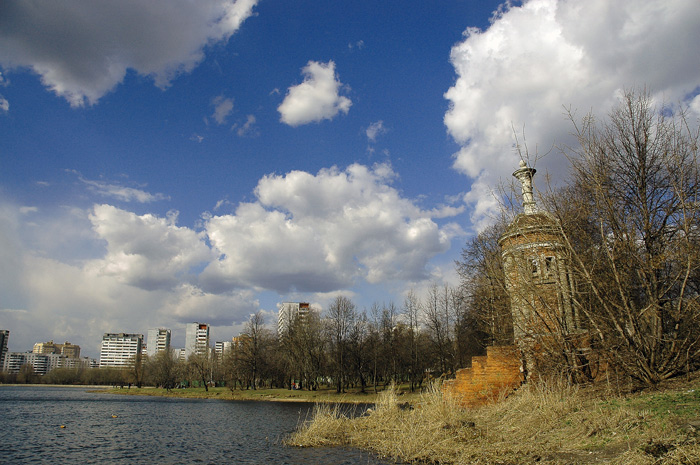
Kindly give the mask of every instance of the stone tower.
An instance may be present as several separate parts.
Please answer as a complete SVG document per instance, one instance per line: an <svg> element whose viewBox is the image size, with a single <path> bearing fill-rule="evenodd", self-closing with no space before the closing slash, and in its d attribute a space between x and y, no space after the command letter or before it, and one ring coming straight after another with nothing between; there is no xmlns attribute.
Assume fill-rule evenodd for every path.
<svg viewBox="0 0 700 465"><path fill-rule="evenodd" d="M536 373L537 355L543 344L555 337L578 333L580 326L578 316L572 303L573 284L567 250L558 220L548 212L538 209L533 194L533 177L536 171L521 161L520 166L513 174L521 183L523 203L523 212L517 215L498 241L502 254L506 285L511 302L515 342L522 354L522 368L525 378Z"/></svg>

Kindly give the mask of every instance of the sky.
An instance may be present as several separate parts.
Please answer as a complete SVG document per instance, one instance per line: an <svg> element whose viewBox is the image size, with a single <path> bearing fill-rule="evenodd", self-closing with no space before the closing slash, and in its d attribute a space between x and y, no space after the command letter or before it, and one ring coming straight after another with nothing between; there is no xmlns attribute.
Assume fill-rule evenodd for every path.
<svg viewBox="0 0 700 465"><path fill-rule="evenodd" d="M454 263L468 239L489 224L498 208L497 187L508 183L525 147L532 166L558 183L566 178L568 160L560 148L575 145L567 112L581 119L590 111L603 118L625 89L647 89L660 107L687 108L694 122L700 114L700 10L696 0L535 0L507 3L485 0L319 1L295 0L90 0L5 0L0 3L0 329L10 329L9 349L29 351L35 342L51 340L80 344L84 356L97 357L103 332L147 333L148 328L171 328L174 346L184 346L184 324L193 321L210 323L212 342L238 335L251 314L261 310L272 325L280 301L307 301L324 310L336 295L349 296L360 310L377 303L401 303L410 288L421 294L431 283L457 285Z"/></svg>

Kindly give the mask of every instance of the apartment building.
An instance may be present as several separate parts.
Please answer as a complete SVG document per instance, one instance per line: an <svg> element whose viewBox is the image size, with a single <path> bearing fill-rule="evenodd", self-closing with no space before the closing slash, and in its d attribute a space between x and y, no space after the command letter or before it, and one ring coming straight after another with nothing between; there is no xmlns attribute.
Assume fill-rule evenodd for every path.
<svg viewBox="0 0 700 465"><path fill-rule="evenodd" d="M305 319L311 309L309 303L301 302L284 302L279 305L278 322L278 335L281 340L288 332L293 322L298 318Z"/></svg>
<svg viewBox="0 0 700 465"><path fill-rule="evenodd" d="M99 367L127 367L132 365L134 361L142 354L143 334L119 333L105 333L102 340Z"/></svg>
<svg viewBox="0 0 700 465"><path fill-rule="evenodd" d="M204 323L193 322L186 325L185 344L185 357L188 358L193 354L208 354L209 348L209 333L210 329L208 324Z"/></svg>
<svg viewBox="0 0 700 465"><path fill-rule="evenodd" d="M154 357L157 353L170 351L171 329L157 328L159 329L149 329L147 335L147 355L150 357Z"/></svg>
<svg viewBox="0 0 700 465"><path fill-rule="evenodd" d="M71 358L80 358L80 346L71 343L67 341L63 344L55 344L53 340L46 342L39 342L34 344L32 353L39 354L59 354Z"/></svg>
<svg viewBox="0 0 700 465"><path fill-rule="evenodd" d="M9 330L0 330L0 366L4 366L5 357L8 351Z"/></svg>
<svg viewBox="0 0 700 465"><path fill-rule="evenodd" d="M8 373L18 373L23 365L31 365L35 374L40 375L44 375L54 369L62 367L62 359L66 357L59 354L44 354L29 352L19 353L21 352L8 352L6 355L3 370Z"/></svg>

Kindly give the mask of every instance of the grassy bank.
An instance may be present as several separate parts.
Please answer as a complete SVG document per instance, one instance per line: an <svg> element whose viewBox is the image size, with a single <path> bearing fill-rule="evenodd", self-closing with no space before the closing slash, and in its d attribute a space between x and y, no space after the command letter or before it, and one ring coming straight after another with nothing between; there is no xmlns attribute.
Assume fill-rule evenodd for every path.
<svg viewBox="0 0 700 465"><path fill-rule="evenodd" d="M374 411L360 418L350 419L343 417L336 408L326 405L317 405L314 419L304 425L286 441L291 446L351 446L373 451L382 456L406 462L423 462L447 464L498 464L502 465L535 463L564 464L610 463L635 465L700 464L700 446L698 440L700 425L700 381L669 384L658 391L619 396L597 389L560 386L527 386L498 404L470 410L461 409L442 397L437 388L424 395L414 408L406 408L392 391L381 394Z"/></svg>
<svg viewBox="0 0 700 465"><path fill-rule="evenodd" d="M357 390L350 390L342 394L337 394L334 389L322 389L315 391L281 389L231 390L224 387L211 388L207 391L203 388L197 388L175 389L168 391L164 389L147 387L138 389L132 386L130 389L124 388L111 389L104 392L122 395L142 395L168 397L213 399L230 400L273 401L322 403L376 403L378 396L371 391L363 394ZM420 398L420 394L400 391L399 396L402 402L415 402Z"/></svg>

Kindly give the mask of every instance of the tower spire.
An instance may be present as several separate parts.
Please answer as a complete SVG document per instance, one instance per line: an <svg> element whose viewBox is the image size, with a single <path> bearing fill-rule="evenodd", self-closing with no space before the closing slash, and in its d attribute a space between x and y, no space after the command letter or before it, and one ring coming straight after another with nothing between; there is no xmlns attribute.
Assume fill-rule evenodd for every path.
<svg viewBox="0 0 700 465"><path fill-rule="evenodd" d="M532 179L536 171L534 168L528 168L524 160L520 160L520 168L513 173L513 176L517 178L521 183L523 202L523 209L525 214L531 214L536 213L537 209L533 193L533 183Z"/></svg>

